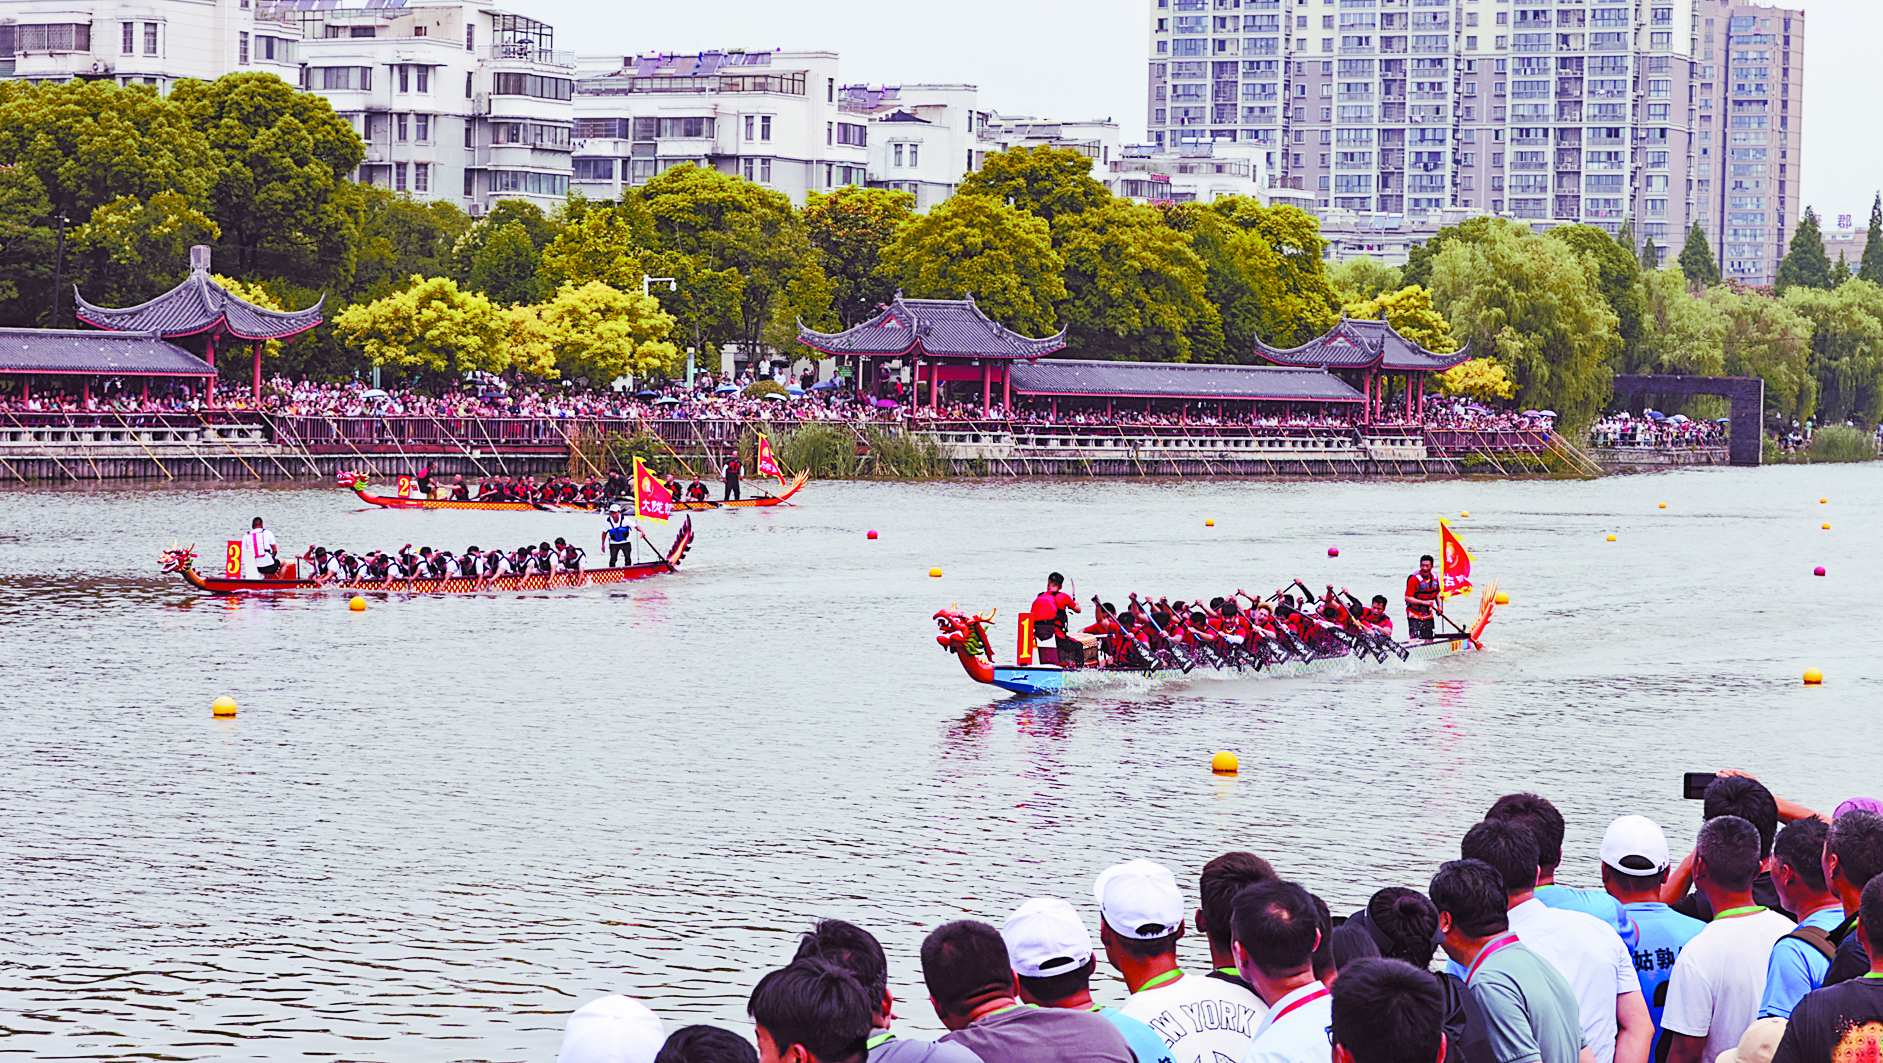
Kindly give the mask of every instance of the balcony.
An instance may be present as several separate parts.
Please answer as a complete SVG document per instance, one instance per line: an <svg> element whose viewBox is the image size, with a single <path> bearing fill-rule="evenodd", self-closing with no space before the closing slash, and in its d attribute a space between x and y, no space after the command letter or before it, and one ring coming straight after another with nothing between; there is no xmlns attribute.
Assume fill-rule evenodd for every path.
<svg viewBox="0 0 1883 1063"><path fill-rule="evenodd" d="M576 64L576 55L574 51L539 49L527 44L494 45L482 52L481 59L499 63L520 63L568 69L572 69Z"/></svg>

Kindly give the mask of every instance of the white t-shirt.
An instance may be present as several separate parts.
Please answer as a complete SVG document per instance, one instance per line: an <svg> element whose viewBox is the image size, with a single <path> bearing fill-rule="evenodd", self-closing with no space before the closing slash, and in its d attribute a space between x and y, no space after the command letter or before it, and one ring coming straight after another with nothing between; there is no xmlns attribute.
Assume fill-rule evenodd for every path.
<svg viewBox="0 0 1883 1063"><path fill-rule="evenodd" d="M1674 966L1662 1019L1663 1028L1675 1033L1706 1037L1702 1058L1710 1060L1735 1047L1745 1031L1755 1020L1764 992L1770 952L1777 941L1794 928L1793 922L1781 914L1770 909L1750 915L1713 920L1683 947Z"/></svg>
<svg viewBox="0 0 1883 1063"><path fill-rule="evenodd" d="M1533 898L1509 910L1510 928L1524 945L1554 966L1575 991L1584 1039L1598 1063L1612 1063L1618 1031L1616 997L1623 993L1641 991L1631 954L1611 925L1584 912L1551 908Z"/></svg>
<svg viewBox="0 0 1883 1063"><path fill-rule="evenodd" d="M1330 1063L1331 1049L1327 1031L1331 1024L1331 996L1323 984L1317 981L1291 991L1278 1001L1267 1013L1242 1063Z"/></svg>
<svg viewBox="0 0 1883 1063"><path fill-rule="evenodd" d="M1133 994L1118 1010L1152 1027L1169 1046L1173 1063L1237 1063L1246 1055L1254 1034L1270 1010L1258 996L1240 986L1221 979L1185 974L1173 981Z"/></svg>
<svg viewBox="0 0 1883 1063"><path fill-rule="evenodd" d="M244 546L251 564L259 572L261 566L273 563L278 560L275 556L277 545L276 540L272 532L265 527L252 530L246 534Z"/></svg>

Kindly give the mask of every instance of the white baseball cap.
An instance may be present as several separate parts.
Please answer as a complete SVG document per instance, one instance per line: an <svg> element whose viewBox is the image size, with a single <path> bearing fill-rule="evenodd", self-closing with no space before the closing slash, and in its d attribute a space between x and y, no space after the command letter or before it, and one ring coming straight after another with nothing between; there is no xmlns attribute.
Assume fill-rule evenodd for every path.
<svg viewBox="0 0 1883 1063"><path fill-rule="evenodd" d="M1024 977L1047 977L1070 973L1085 965L1094 956L1091 939L1085 924L1070 904L1058 898L1038 897L1027 900L1006 919L1001 932L1013 971Z"/></svg>
<svg viewBox="0 0 1883 1063"><path fill-rule="evenodd" d="M649 1008L634 999L619 994L594 999L570 1014L556 1063L651 1063L666 1040L662 1022Z"/></svg>
<svg viewBox="0 0 1883 1063"><path fill-rule="evenodd" d="M1668 843L1661 828L1649 818L1638 815L1625 815L1614 820L1605 833L1600 849L1600 859L1606 865L1624 874L1638 876L1654 874L1667 868L1671 863Z"/></svg>
<svg viewBox="0 0 1883 1063"><path fill-rule="evenodd" d="M1137 859L1110 868L1100 874L1095 883L1094 894L1105 922L1122 937L1141 940L1157 939L1178 931L1183 921L1182 899L1173 874L1166 868L1152 861Z"/></svg>

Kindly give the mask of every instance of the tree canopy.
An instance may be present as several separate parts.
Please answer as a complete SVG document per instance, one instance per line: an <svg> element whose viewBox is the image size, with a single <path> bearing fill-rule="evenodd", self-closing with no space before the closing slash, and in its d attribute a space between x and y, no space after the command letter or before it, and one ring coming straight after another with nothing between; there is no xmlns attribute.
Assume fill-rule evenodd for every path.
<svg viewBox="0 0 1883 1063"><path fill-rule="evenodd" d="M1794 286L1830 290L1836 283L1828 256L1823 246L1819 217L1808 206L1794 230L1787 253L1779 264L1775 280L1775 290L1781 295Z"/></svg>
<svg viewBox="0 0 1883 1063"><path fill-rule="evenodd" d="M958 299L972 293L984 313L1022 335L1043 336L1057 331L1055 307L1070 297L1061 275L1065 264L1053 246L1047 222L986 195L959 194L901 225L896 238L881 251L884 274L911 297Z"/></svg>
<svg viewBox="0 0 1883 1063"><path fill-rule="evenodd" d="M1076 214L1102 205L1112 197L1104 185L1090 176L1094 160L1075 149L1044 146L1015 148L988 154L981 169L965 175L956 193L989 196L1049 223L1063 215Z"/></svg>

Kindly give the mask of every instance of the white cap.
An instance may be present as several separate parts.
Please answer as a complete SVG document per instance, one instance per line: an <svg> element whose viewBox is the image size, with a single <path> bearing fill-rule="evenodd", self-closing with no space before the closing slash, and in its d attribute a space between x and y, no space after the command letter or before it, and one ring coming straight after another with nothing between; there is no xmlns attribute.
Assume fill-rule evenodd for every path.
<svg viewBox="0 0 1883 1063"><path fill-rule="evenodd" d="M1109 868L1098 876L1094 891L1103 919L1120 936L1133 939L1148 940L1164 937L1178 930L1183 920L1182 899L1173 874L1166 868L1152 861L1138 859Z"/></svg>
<svg viewBox="0 0 1883 1063"><path fill-rule="evenodd" d="M662 1022L649 1008L634 999L620 995L608 995L584 1005L569 1015L557 1063L651 1063L666 1040Z"/></svg>
<svg viewBox="0 0 1883 1063"><path fill-rule="evenodd" d="M1039 897L1027 900L1006 919L1001 932L1012 970L1023 977L1047 977L1070 973L1085 965L1094 956L1091 939L1085 924L1070 904L1058 898Z"/></svg>
<svg viewBox="0 0 1883 1063"><path fill-rule="evenodd" d="M1758 1020L1751 1024L1735 1047L1720 1054L1716 1063L1770 1063L1788 1024L1785 1018L1767 1017Z"/></svg>
<svg viewBox="0 0 1883 1063"><path fill-rule="evenodd" d="M1600 860L1606 865L1624 874L1640 876L1654 874L1667 868L1671 863L1668 843L1661 828L1653 821L1641 815L1627 815L1616 818L1608 827L1600 847Z"/></svg>

